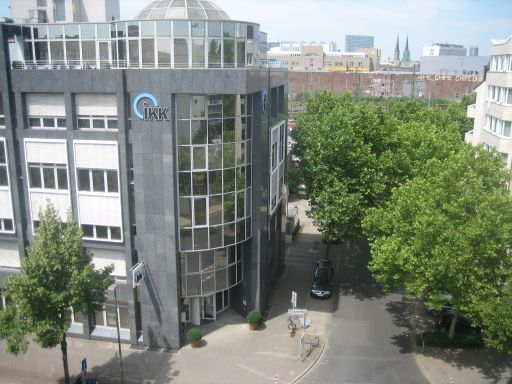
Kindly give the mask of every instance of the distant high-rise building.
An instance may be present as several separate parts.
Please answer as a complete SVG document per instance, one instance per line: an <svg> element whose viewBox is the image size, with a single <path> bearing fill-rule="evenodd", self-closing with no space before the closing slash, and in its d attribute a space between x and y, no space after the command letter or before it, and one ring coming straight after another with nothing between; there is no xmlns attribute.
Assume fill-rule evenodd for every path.
<svg viewBox="0 0 512 384"><path fill-rule="evenodd" d="M357 48L374 48L374 36L354 35L345 35L345 52L355 52Z"/></svg>
<svg viewBox="0 0 512 384"><path fill-rule="evenodd" d="M117 20L120 18L120 7L119 0L11 0L11 10L13 22L22 23L46 23L69 22L97 22Z"/></svg>
<svg viewBox="0 0 512 384"><path fill-rule="evenodd" d="M461 45L452 44L444 43L445 44L439 43L433 43L435 44L427 45L423 46L423 52L422 56L466 56L466 48Z"/></svg>
<svg viewBox="0 0 512 384"><path fill-rule="evenodd" d="M403 55L402 62L407 63L411 61L409 48L408 47L408 37L407 35L406 42L406 43Z"/></svg>
<svg viewBox="0 0 512 384"><path fill-rule="evenodd" d="M469 56L478 56L478 47L476 46L471 46L470 49Z"/></svg>

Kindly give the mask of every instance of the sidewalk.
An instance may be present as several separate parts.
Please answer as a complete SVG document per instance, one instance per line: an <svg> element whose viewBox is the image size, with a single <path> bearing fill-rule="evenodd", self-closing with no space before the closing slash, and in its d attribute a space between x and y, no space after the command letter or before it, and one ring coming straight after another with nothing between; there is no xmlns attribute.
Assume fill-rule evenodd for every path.
<svg viewBox="0 0 512 384"><path fill-rule="evenodd" d="M512 363L509 356L486 348L482 349L446 349L431 347L415 347L415 355L418 366L427 380L432 384L446 383L461 384L503 384L512 383ZM434 329L432 317L426 313L424 306L421 302L411 300L409 304L409 316L413 333L423 330Z"/></svg>
<svg viewBox="0 0 512 384"><path fill-rule="evenodd" d="M194 349L187 346L176 352L158 351L127 345L122 345L125 384L208 383L236 384L287 383L296 383L313 367L320 356L328 338L336 298L328 300L309 300L309 288L315 261L325 257L325 248L321 241L321 237L306 214L307 201L290 202L290 208L298 206L301 230L287 250L287 269L275 289L270 301L271 306L265 322L257 331L249 331L245 319L230 308L221 314L216 322L201 327L205 335L202 348ZM427 380L433 384L449 384L451 379L454 384L512 383L512 369L509 357L486 350L443 350L435 348L414 348L417 364ZM15 356L4 353L4 347L0 342L0 384L62 383L62 365L60 349L43 350L33 343L26 354ZM72 338L68 338L68 352L70 375L79 373L82 358L87 357L90 375L100 379L101 384L120 383L120 369L116 343L101 342ZM307 333L320 336L320 346L312 349L311 354L302 361L298 359L300 338L300 331L294 338L290 337L287 327L287 310L290 306L292 289L298 293L298 308L308 308L308 319L312 321ZM420 302L411 302L404 316L410 319L411 330L428 328L430 319L423 313ZM340 254L340 247L331 247L331 260L335 263L339 262L336 255Z"/></svg>
<svg viewBox="0 0 512 384"><path fill-rule="evenodd" d="M271 307L266 320L257 331L250 331L244 318L230 308L221 314L216 322L201 327L204 335L202 347L196 349L186 346L175 353L150 350L127 345L122 346L125 383L160 384L171 383L220 383L227 384L295 383L317 361L323 349L332 313L333 300L316 300L309 302L309 285L316 260L324 257L324 250L321 243L321 237L305 214L305 202L293 203L298 205L302 230L287 250L287 268L282 279L277 285L270 300ZM45 351L32 342L28 351L25 355L15 356L4 353L4 346L0 344L0 383L62 383L63 372L60 347ZM87 356L89 375L99 379L101 384L120 382L120 369L116 343L111 343L68 338L68 361L71 376L79 373L82 359ZM287 328L287 321L292 289L298 293L298 308L309 306L307 317L312 322L306 333L320 337L320 346L313 348L308 356L303 359L298 359L300 343L300 330L292 339Z"/></svg>

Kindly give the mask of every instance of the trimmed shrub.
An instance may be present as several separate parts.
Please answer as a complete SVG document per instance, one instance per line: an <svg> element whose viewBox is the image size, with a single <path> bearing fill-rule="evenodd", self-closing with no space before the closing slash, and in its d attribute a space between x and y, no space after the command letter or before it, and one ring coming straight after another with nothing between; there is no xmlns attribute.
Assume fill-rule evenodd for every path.
<svg viewBox="0 0 512 384"><path fill-rule="evenodd" d="M423 345L428 346L446 348L457 348L472 349L481 348L485 345L483 339L480 335L472 334L455 334L451 341L448 337L448 333L433 331L429 331L422 334L416 334L416 345L421 346Z"/></svg>
<svg viewBox="0 0 512 384"><path fill-rule="evenodd" d="M249 324L250 323L259 323L262 319L262 317L259 311L253 310L248 313L246 318Z"/></svg>
<svg viewBox="0 0 512 384"><path fill-rule="evenodd" d="M201 339L202 337L202 335L201 331L197 328L192 328L187 332L186 337L189 342L202 340Z"/></svg>

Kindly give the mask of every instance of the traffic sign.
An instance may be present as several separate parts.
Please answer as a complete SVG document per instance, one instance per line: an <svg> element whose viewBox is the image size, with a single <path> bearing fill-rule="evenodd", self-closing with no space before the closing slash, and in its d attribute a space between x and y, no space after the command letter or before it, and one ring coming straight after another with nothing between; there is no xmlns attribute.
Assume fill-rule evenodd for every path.
<svg viewBox="0 0 512 384"><path fill-rule="evenodd" d="M296 308L297 304L297 292L293 291L292 290L291 303L293 308Z"/></svg>
<svg viewBox="0 0 512 384"><path fill-rule="evenodd" d="M295 309L290 309L288 310L288 314L292 316L302 316L306 315L307 311L306 309L299 309L293 308Z"/></svg>

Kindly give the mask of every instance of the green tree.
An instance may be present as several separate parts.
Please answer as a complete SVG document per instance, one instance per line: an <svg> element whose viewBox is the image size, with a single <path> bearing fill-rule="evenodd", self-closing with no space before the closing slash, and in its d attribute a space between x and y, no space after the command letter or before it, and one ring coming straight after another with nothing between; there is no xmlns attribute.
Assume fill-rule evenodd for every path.
<svg viewBox="0 0 512 384"><path fill-rule="evenodd" d="M92 262L92 255L86 252L82 245L82 233L71 213L68 213L66 225L62 224L54 207L50 203L40 215L40 220L33 245L28 248L28 256L22 260L21 274L9 276L6 282L6 293L12 301L0 315L0 339L6 340L6 351L15 354L27 351L30 337L43 348L52 348L60 344L62 354L65 382L69 384L69 375L67 359L67 347L66 334L71 322L71 309L90 315L101 309L105 299L105 290L115 281L110 275L114 267L110 266L102 270L95 270Z"/></svg>
<svg viewBox="0 0 512 384"><path fill-rule="evenodd" d="M414 99L391 100L385 112L380 105L368 103L355 103L349 93L339 98L327 92L318 92L308 102L307 111L297 119L297 125L292 134L296 142L293 151L300 159L294 180L295 184L305 183L307 197L311 204L311 214L320 230L328 241L332 242L341 240L354 244L364 236L361 225L367 209L380 206L390 199L393 188L422 173L426 162L434 158L442 160L462 147L458 126L445 111L430 109L425 101Z"/></svg>
<svg viewBox="0 0 512 384"><path fill-rule="evenodd" d="M311 206L310 214L327 242L345 241L355 245L362 236L361 221L366 209L376 205L385 197L387 183L383 170L387 165L385 153L388 134L385 130L386 126L382 124L382 112L380 108L369 105L355 103L351 95L347 94L341 97L335 96L328 92L323 91L317 93L308 100L307 111L297 119L297 124L292 133L296 142L293 151L300 159L297 171L305 186L305 192Z"/></svg>
<svg viewBox="0 0 512 384"><path fill-rule="evenodd" d="M482 330L486 344L500 351L504 351L508 353L512 353L512 278L509 278L508 283L504 285L503 290L496 295L480 302L479 309L484 326Z"/></svg>
<svg viewBox="0 0 512 384"><path fill-rule="evenodd" d="M463 96L460 102L451 102L448 107L447 112L451 119L458 124L460 134L462 139L464 139L465 134L473 129L474 120L467 117L467 107L470 105L475 104L476 100L476 92L471 94L467 94Z"/></svg>
<svg viewBox="0 0 512 384"><path fill-rule="evenodd" d="M463 312L476 322L479 317L479 303L486 301L500 292L508 278L512 267L512 259L507 251L512 239L512 201L505 187L511 175L503 169L501 158L495 153L466 145L444 160L433 159L426 163L423 174L407 182L394 191L392 198L385 207L370 209L363 225L371 241L372 260L369 267L376 278L389 291L403 286L411 297L424 297L431 303L439 305L440 295L451 294L454 314L448 337L453 338L458 313Z"/></svg>

